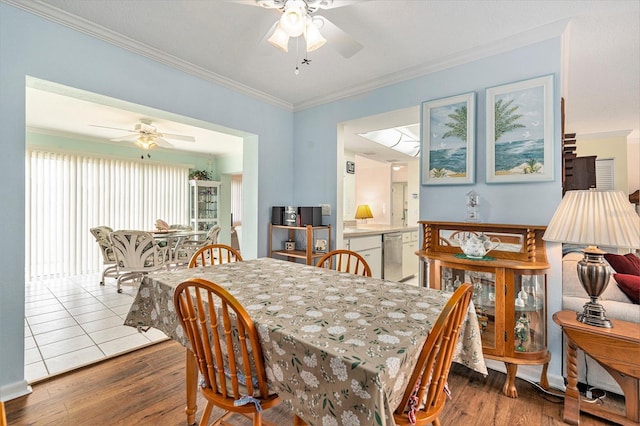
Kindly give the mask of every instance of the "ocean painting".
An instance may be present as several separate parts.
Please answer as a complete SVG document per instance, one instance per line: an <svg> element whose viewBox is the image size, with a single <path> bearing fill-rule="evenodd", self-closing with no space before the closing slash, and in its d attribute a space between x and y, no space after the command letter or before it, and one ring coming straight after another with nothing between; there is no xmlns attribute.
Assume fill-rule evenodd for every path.
<svg viewBox="0 0 640 426"><path fill-rule="evenodd" d="M553 180L553 115L552 111L553 77L548 76L494 88L487 89L488 124L487 129L487 182L495 182Z"/></svg>
<svg viewBox="0 0 640 426"><path fill-rule="evenodd" d="M424 154L422 166L423 184L464 184L473 183L474 179L473 163L475 136L475 92L448 98L426 102L423 105L422 125Z"/></svg>
<svg viewBox="0 0 640 426"><path fill-rule="evenodd" d="M516 91L495 97L495 174L521 174L542 173L544 169L544 122L543 118L544 106L544 87L538 87Z"/></svg>

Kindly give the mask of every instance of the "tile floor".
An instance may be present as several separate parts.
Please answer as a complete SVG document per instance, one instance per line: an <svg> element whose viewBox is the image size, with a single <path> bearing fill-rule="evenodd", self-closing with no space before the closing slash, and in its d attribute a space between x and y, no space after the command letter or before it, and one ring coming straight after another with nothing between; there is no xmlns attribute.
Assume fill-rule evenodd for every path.
<svg viewBox="0 0 640 426"><path fill-rule="evenodd" d="M137 291L137 286L123 285L123 293L117 294L115 280L108 278L105 286L99 286L100 274L85 275L60 278L34 280L26 284L25 295L25 378L30 383L117 355L167 339L162 332L152 329L145 333L140 333L134 328L122 325Z"/></svg>

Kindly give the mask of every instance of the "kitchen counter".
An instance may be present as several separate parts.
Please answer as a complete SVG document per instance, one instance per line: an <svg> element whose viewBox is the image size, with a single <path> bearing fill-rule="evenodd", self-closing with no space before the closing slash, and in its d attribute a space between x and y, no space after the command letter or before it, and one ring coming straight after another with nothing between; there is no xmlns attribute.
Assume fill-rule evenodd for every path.
<svg viewBox="0 0 640 426"><path fill-rule="evenodd" d="M397 232L406 232L417 231L419 230L418 226L412 227L384 225L372 224L363 224L356 227L346 227L343 231L343 238L345 239L365 236L380 235Z"/></svg>

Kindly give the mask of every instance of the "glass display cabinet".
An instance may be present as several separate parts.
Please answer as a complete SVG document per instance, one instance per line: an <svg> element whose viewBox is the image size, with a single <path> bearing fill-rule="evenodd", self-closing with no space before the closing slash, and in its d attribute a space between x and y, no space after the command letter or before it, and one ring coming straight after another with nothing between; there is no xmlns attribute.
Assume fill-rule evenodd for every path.
<svg viewBox="0 0 640 426"><path fill-rule="evenodd" d="M550 354L547 348L546 275L549 266L542 236L546 227L540 226L420 221L423 234L423 242L419 256L425 264L423 282L427 282L429 287L453 292L462 283L471 283L474 288L473 302L479 322L483 345L484 358L504 361L507 371L507 377L503 389L503 394L514 398L518 396L515 381L518 365L542 365L540 385L548 390L547 370ZM488 241L489 252L481 257L471 257L464 254L462 248L470 238Z"/></svg>
<svg viewBox="0 0 640 426"><path fill-rule="evenodd" d="M190 224L195 231L207 231L213 226L219 222L218 207L218 201L220 189L220 182L215 181L193 180L189 181L190 188L189 195L190 217Z"/></svg>

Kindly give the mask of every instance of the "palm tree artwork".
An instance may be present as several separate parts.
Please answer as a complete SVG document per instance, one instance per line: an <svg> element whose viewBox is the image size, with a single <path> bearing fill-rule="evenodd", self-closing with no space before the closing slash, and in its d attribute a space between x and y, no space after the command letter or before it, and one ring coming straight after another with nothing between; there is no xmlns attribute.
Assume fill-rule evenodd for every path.
<svg viewBox="0 0 640 426"><path fill-rule="evenodd" d="M526 128L523 124L516 122L520 119L524 116L521 114L515 114L519 108L518 106L512 106L514 99L511 99L506 102L502 102L506 99L497 99L495 105L495 142L504 134L519 128Z"/></svg>
<svg viewBox="0 0 640 426"><path fill-rule="evenodd" d="M466 104L460 107L455 109L453 113L452 113L447 116L453 121L449 122L445 122L445 126L451 129L442 135L443 139L450 137L456 137L462 140L466 140L467 136L467 109Z"/></svg>
<svg viewBox="0 0 640 426"><path fill-rule="evenodd" d="M544 146L543 131L544 125L540 125L543 121L543 90L539 87L506 93L494 98L494 123L495 171L496 175L536 175L544 172Z"/></svg>
<svg viewBox="0 0 640 426"><path fill-rule="evenodd" d="M424 102L422 110L422 135L426 148L422 160L423 184L444 185L473 183L474 177L475 119L475 92Z"/></svg>
<svg viewBox="0 0 640 426"><path fill-rule="evenodd" d="M430 174L431 178L466 177L466 169L459 170L459 167L452 167L451 158L457 158L457 163L464 165L466 164L466 151L452 148L461 142L466 142L468 133L467 128L467 121L468 113L466 103L459 104L451 105L441 108L440 113L444 119L440 124L441 129L446 130L439 139L442 141L435 149L432 149L434 161L431 165ZM454 139L454 144L445 143L444 139ZM443 162L448 166L443 167Z"/></svg>

